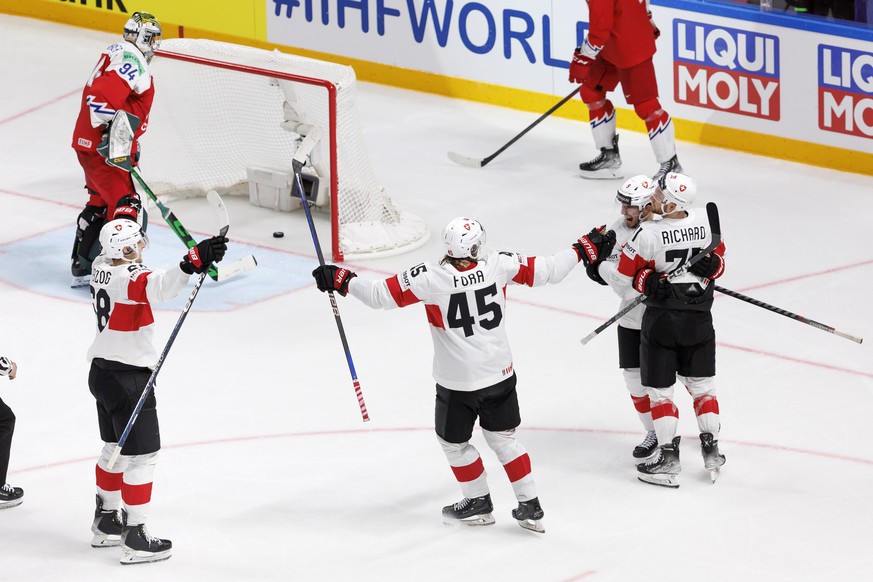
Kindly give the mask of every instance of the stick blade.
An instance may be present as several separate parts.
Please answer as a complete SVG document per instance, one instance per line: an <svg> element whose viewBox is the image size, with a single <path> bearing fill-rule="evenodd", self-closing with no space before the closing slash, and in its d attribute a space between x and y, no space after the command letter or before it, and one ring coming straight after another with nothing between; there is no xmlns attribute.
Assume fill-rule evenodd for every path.
<svg viewBox="0 0 873 582"><path fill-rule="evenodd" d="M253 255L248 256L228 264L221 263L223 264L216 265L218 273L216 281L222 282L255 268L258 263Z"/></svg>
<svg viewBox="0 0 873 582"><path fill-rule="evenodd" d="M715 203L710 202L706 204L706 209L711 231L712 233L720 235L721 234L719 214L718 209Z"/></svg>
<svg viewBox="0 0 873 582"><path fill-rule="evenodd" d="M480 168L484 166L484 163L482 159L475 158L467 156L464 156L455 152L449 151L448 154L448 158L452 161L460 165L473 168Z"/></svg>
<svg viewBox="0 0 873 582"><path fill-rule="evenodd" d="M214 190L212 190L207 193L207 199L212 206L214 207L217 214L220 229L219 231L221 236L225 236L229 229L229 219L227 210L225 204L219 194Z"/></svg>

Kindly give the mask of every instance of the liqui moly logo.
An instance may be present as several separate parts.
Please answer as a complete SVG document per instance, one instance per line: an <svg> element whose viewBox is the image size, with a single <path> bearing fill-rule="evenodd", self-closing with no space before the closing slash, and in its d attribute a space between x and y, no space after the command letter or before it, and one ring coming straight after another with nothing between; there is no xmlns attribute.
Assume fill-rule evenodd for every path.
<svg viewBox="0 0 873 582"><path fill-rule="evenodd" d="M818 50L819 67L818 72L819 127L823 130L869 138L873 138L873 53L833 46L819 45Z"/></svg>
<svg viewBox="0 0 873 582"><path fill-rule="evenodd" d="M780 120L779 38L775 36L691 21L676 19L674 23L674 97L677 102L737 114L772 120Z"/></svg>

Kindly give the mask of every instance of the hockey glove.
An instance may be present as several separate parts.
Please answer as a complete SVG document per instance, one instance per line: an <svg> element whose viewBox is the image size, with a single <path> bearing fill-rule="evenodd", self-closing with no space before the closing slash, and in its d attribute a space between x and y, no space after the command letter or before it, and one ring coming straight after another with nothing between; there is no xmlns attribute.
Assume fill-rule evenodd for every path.
<svg viewBox="0 0 873 582"><path fill-rule="evenodd" d="M123 196L117 201L114 214L113 219L127 218L136 221L140 212L142 209L142 204L139 195L135 193L131 193Z"/></svg>
<svg viewBox="0 0 873 582"><path fill-rule="evenodd" d="M666 274L659 273L649 268L639 270L634 278L633 284L636 291L652 299L659 300L667 299L671 294L671 285L667 278Z"/></svg>
<svg viewBox="0 0 873 582"><path fill-rule="evenodd" d="M200 242L194 247L190 248L188 252L183 258L180 264L181 270L189 275L195 273L201 274L206 272L212 263L221 261L226 252L228 239L223 236L214 236Z"/></svg>
<svg viewBox="0 0 873 582"><path fill-rule="evenodd" d="M321 292L335 291L346 297L348 292L348 286L351 279L357 276L355 273L347 269L338 267L334 265L322 265L313 270L312 274L316 282L317 287Z"/></svg>
<svg viewBox="0 0 873 582"><path fill-rule="evenodd" d="M585 43L575 49L569 68L569 81L575 83L581 84L589 75L591 65L597 57L602 47L594 47L590 45L586 37Z"/></svg>
<svg viewBox="0 0 873 582"><path fill-rule="evenodd" d="M609 284L603 279L599 273L599 264L591 264L586 267L586 273L589 278L593 281L605 286Z"/></svg>
<svg viewBox="0 0 873 582"><path fill-rule="evenodd" d="M689 268L690 272L698 276L712 280L716 279L722 275L724 271L724 261L718 254L710 253L703 257Z"/></svg>
<svg viewBox="0 0 873 582"><path fill-rule="evenodd" d="M576 251L579 258L586 266L598 264L608 257L612 251L616 243L616 236L615 232L611 230L607 231L605 225L598 228L594 228L586 235L577 240L572 246Z"/></svg>

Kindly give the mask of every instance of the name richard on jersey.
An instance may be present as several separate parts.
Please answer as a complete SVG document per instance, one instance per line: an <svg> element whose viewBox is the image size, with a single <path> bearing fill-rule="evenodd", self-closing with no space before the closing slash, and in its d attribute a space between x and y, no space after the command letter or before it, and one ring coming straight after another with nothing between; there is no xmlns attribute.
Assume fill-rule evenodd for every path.
<svg viewBox="0 0 873 582"><path fill-rule="evenodd" d="M707 237L707 231L705 226L701 225L662 231L661 233L663 245L669 245L684 242L704 241Z"/></svg>
<svg viewBox="0 0 873 582"><path fill-rule="evenodd" d="M484 281L484 276L483 271L477 270L468 274L464 274L459 276L453 276L454 284L455 288L468 286L483 283Z"/></svg>

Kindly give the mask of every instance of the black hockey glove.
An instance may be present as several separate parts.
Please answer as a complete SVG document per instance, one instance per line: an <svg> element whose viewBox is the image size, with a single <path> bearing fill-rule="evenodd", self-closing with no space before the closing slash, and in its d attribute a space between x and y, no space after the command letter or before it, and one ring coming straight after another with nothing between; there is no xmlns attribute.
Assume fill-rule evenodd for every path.
<svg viewBox="0 0 873 582"><path fill-rule="evenodd" d="M586 268L586 273L589 278L593 281L605 286L609 284L603 279L599 273L599 264L589 264Z"/></svg>
<svg viewBox="0 0 873 582"><path fill-rule="evenodd" d="M671 296L671 285L667 278L666 274L662 274L649 268L639 270L634 278L634 287L636 291L654 300L664 300Z"/></svg>
<svg viewBox="0 0 873 582"><path fill-rule="evenodd" d="M140 212L142 211L142 204L139 195L135 193L131 193L123 196L117 201L114 214L113 219L127 218L136 221Z"/></svg>
<svg viewBox="0 0 873 582"><path fill-rule="evenodd" d="M592 229L590 233L577 240L572 246L576 251L581 261L587 266L593 264L598 264L608 257L612 251L616 243L616 236L615 232L611 230L607 231L605 224L600 227Z"/></svg>
<svg viewBox="0 0 873 582"><path fill-rule="evenodd" d="M348 292L348 286L351 279L357 276L355 273L347 269L338 267L334 265L322 265L313 270L312 274L316 282L317 287L321 292L335 291L346 297Z"/></svg>
<svg viewBox="0 0 873 582"><path fill-rule="evenodd" d="M223 236L214 236L200 242L194 247L190 248L188 252L183 258L180 264L181 270L189 275L195 273L201 274L207 271L212 263L221 261L226 252L228 239Z"/></svg>
<svg viewBox="0 0 873 582"><path fill-rule="evenodd" d="M721 257L713 253L709 253L703 257L689 268L689 272L701 277L713 280L721 276L724 271L724 262Z"/></svg>

